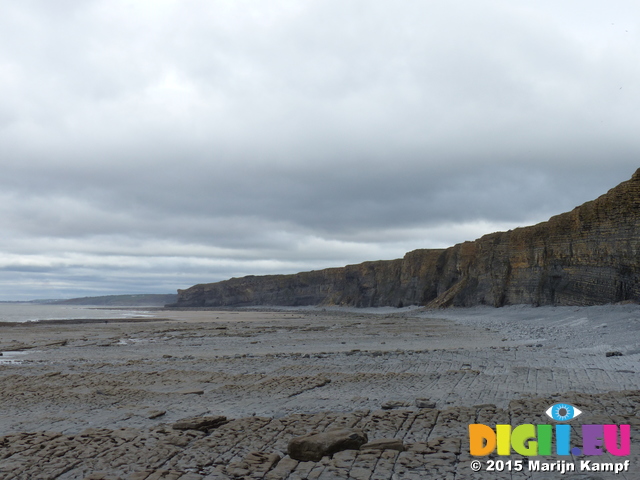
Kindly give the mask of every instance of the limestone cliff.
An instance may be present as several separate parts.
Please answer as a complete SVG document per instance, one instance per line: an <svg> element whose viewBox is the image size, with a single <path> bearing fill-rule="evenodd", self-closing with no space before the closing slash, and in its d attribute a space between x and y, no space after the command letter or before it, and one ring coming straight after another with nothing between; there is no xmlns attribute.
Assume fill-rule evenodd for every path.
<svg viewBox="0 0 640 480"><path fill-rule="evenodd" d="M409 252L402 259L368 262L356 265L288 275L251 276L195 286L179 291L176 306L193 307L206 306L281 305L285 306L306 305L392 306L425 305L436 307L488 304L499 307L508 304L561 305L591 305L629 300L640 301L640 168L629 181L624 182L597 199L537 225L489 235L442 250L425 249Z"/></svg>

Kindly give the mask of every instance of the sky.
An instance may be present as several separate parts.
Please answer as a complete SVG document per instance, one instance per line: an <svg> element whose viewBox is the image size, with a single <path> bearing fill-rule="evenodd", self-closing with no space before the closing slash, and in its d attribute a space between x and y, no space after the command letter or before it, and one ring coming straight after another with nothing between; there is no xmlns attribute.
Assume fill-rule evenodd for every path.
<svg viewBox="0 0 640 480"><path fill-rule="evenodd" d="M164 293L238 276L296 272L399 257L414 249L446 247L496 231L534 224L595 198L631 176L640 165L640 4L636 1L552 0L436 0L391 2L376 0L180 0L0 0L0 301L136 293Z"/></svg>

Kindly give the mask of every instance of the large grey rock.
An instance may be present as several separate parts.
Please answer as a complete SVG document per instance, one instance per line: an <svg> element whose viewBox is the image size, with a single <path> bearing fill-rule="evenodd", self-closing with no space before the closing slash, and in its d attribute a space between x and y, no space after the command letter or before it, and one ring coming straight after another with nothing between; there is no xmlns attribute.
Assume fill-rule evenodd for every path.
<svg viewBox="0 0 640 480"><path fill-rule="evenodd" d="M381 408L384 410L389 410L399 408L405 408L410 406L409 402L397 400L390 400L383 403L382 402Z"/></svg>
<svg viewBox="0 0 640 480"><path fill-rule="evenodd" d="M312 434L294 438L289 442L288 449L288 453L291 458L300 461L319 461L323 456L327 456L345 450L357 450L369 440L365 432L359 429L342 428L340 429L332 429L322 433Z"/></svg>
<svg viewBox="0 0 640 480"><path fill-rule="evenodd" d="M205 431L213 429L229 422L225 416L204 416L202 417L192 417L179 420L172 425L172 428L176 430L194 430Z"/></svg>
<svg viewBox="0 0 640 480"><path fill-rule="evenodd" d="M436 403L431 400L427 398L416 398L415 403L416 407L421 408L427 408L432 409L436 407Z"/></svg>

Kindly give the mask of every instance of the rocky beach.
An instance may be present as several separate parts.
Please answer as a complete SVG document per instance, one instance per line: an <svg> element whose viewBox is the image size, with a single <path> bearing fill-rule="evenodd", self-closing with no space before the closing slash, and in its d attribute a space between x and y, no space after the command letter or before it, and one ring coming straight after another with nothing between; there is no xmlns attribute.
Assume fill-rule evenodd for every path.
<svg viewBox="0 0 640 480"><path fill-rule="evenodd" d="M639 90L640 2L457 2L221 1L2 1L0 12L0 480L640 480L640 194Z"/></svg>
<svg viewBox="0 0 640 480"><path fill-rule="evenodd" d="M634 304L585 307L514 307L434 310L415 308L338 308L201 310L157 309L151 317L0 324L0 400L0 479L142 479L203 480L242 478L289 479L462 479L640 478L639 433L640 377L638 373L640 308ZM583 471L567 472L471 470L467 426L473 423L496 424L553 423L543 412L558 401L574 405L584 413L570 424L631 424L631 457L595 457L599 463L631 460L629 469L620 473ZM292 438L339 428L360 429L369 443L312 461L295 460L287 452ZM558 457L579 466L580 457Z"/></svg>

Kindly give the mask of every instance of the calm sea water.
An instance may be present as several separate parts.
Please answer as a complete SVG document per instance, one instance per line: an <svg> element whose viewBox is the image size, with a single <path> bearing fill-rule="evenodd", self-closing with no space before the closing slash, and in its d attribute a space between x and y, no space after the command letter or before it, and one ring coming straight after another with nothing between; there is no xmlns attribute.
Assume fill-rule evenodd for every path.
<svg viewBox="0 0 640 480"><path fill-rule="evenodd" d="M57 305L22 304L0 303L0 322L23 322L43 320L76 319L130 318L133 317L148 317L153 316L152 312L143 310L122 308L124 309L112 309L100 307Z"/></svg>

